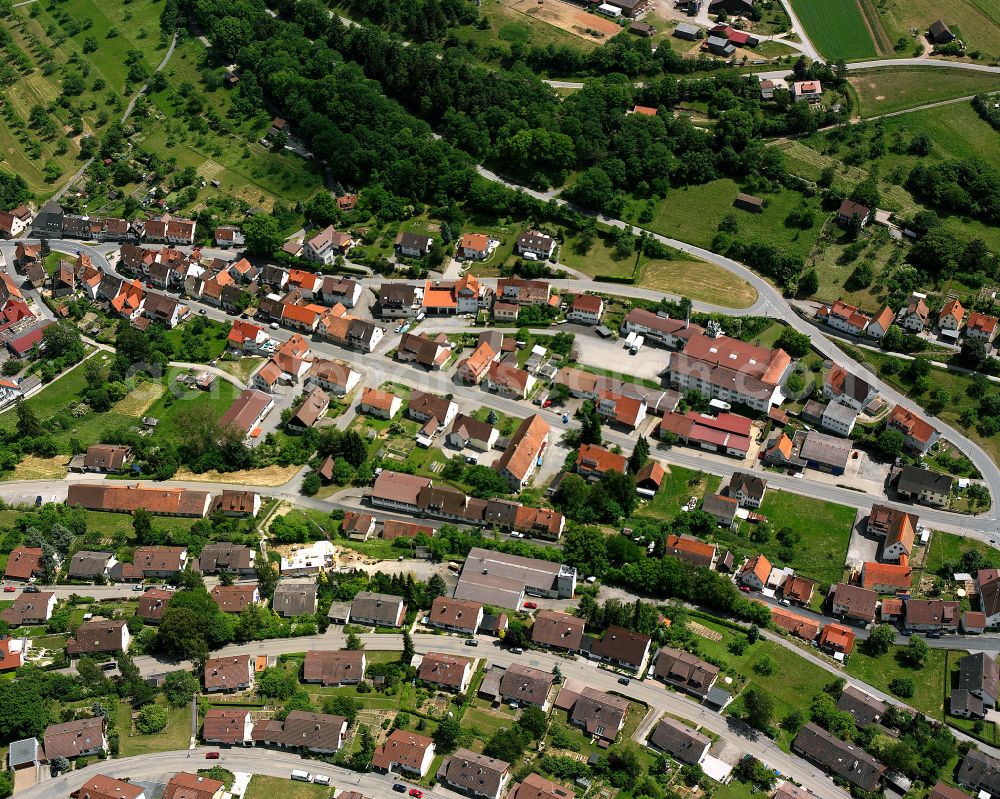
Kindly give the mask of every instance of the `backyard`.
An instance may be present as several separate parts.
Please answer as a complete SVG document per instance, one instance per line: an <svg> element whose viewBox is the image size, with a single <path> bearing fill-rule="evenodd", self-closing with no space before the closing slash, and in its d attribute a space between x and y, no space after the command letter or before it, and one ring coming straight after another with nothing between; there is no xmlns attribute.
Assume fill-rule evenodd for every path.
<svg viewBox="0 0 1000 799"><path fill-rule="evenodd" d="M252 777L246 790L243 799L275 799L279 797L283 799L326 799L333 795L335 788L331 786L322 786L305 782L293 781L283 778L270 777L257 774ZM317 763L317 768L322 774L322 764Z"/></svg>
<svg viewBox="0 0 1000 799"><path fill-rule="evenodd" d="M940 721L944 719L944 700L950 689L948 676L953 662L968 653L934 648L929 650L925 665L918 670L902 665L898 657L903 647L893 646L887 654L877 657L867 655L857 647L848 660L846 667L848 674L889 694L889 685L895 678L908 678L914 681L914 696L900 700Z"/></svg>
<svg viewBox="0 0 1000 799"><path fill-rule="evenodd" d="M149 735L140 734L132 728L131 707L127 702L120 702L118 710L118 728L120 736L120 749L121 757L130 757L150 754L155 752L184 750L188 748L191 736L191 706L180 708L167 707L167 727L162 732ZM158 697L157 704L166 705L162 697Z"/></svg>
<svg viewBox="0 0 1000 799"><path fill-rule="evenodd" d="M663 464L666 474L662 483L654 498L644 504L637 510L635 515L667 520L673 519L692 496L702 499L706 493L716 493L722 480L719 476L694 471L680 466Z"/></svg>

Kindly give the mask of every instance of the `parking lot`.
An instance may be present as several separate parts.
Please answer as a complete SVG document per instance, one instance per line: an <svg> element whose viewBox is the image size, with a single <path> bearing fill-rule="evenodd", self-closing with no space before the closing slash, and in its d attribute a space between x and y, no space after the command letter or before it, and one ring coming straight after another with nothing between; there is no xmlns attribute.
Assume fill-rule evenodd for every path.
<svg viewBox="0 0 1000 799"><path fill-rule="evenodd" d="M621 373L622 379L632 376L660 382L662 373L666 368L669 354L667 350L657 346L644 345L635 356L624 349L622 340L606 339L601 338L589 327L568 324L563 327L563 331L577 334L575 343L580 353L580 362L599 368Z"/></svg>

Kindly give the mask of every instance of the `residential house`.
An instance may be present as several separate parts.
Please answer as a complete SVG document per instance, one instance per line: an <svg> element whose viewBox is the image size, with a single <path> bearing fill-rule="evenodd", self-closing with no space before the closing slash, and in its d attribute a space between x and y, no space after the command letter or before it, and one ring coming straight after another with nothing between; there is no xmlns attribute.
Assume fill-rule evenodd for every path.
<svg viewBox="0 0 1000 799"><path fill-rule="evenodd" d="M587 325L599 325L604 309L603 299L597 295L587 294L580 294L575 297L566 318L571 321Z"/></svg>
<svg viewBox="0 0 1000 799"><path fill-rule="evenodd" d="M702 503L702 510L714 518L719 525L728 528L733 526L740 505L736 498L714 494L706 494Z"/></svg>
<svg viewBox="0 0 1000 799"><path fill-rule="evenodd" d="M821 82L817 80L810 80L806 81L797 81L792 84L792 98L793 102L807 102L811 104L818 103L822 100L822 89Z"/></svg>
<svg viewBox="0 0 1000 799"><path fill-rule="evenodd" d="M900 310L897 320L902 328L913 333L923 332L928 327L929 311L925 301L925 294L913 293L906 307Z"/></svg>
<svg viewBox="0 0 1000 799"><path fill-rule="evenodd" d="M74 720L58 724L48 725L43 734L43 746L45 757L50 763L56 759L62 757L71 760L81 757L93 756L107 751L106 721L103 715Z"/></svg>
<svg viewBox="0 0 1000 799"><path fill-rule="evenodd" d="M84 655L103 654L114 654L127 651L131 638L129 631L124 620L111 621L107 620L84 621L78 628L74 636L69 638L66 643L66 651L71 658Z"/></svg>
<svg viewBox="0 0 1000 799"><path fill-rule="evenodd" d="M719 668L702 660L693 654L680 650L665 646L660 649L655 658L653 672L655 677L685 692L703 699L707 697L718 677Z"/></svg>
<svg viewBox="0 0 1000 799"><path fill-rule="evenodd" d="M681 764L688 765L699 765L707 755L712 743L711 739L687 725L669 716L663 716L659 721L648 738L648 743L658 749L668 754Z"/></svg>
<svg viewBox="0 0 1000 799"><path fill-rule="evenodd" d="M888 708L886 703L852 685L848 685L843 690L837 704L837 710L849 713L854 720L857 727L861 728L873 723L878 723L885 714Z"/></svg>
<svg viewBox="0 0 1000 799"><path fill-rule="evenodd" d="M239 228L232 226L219 226L214 233L215 246L225 249L232 247L242 247L245 243L245 239Z"/></svg>
<svg viewBox="0 0 1000 799"><path fill-rule="evenodd" d="M338 255L346 255L355 244L354 239L347 233L337 231L330 225L305 241L303 245L302 257L310 261L325 264L332 264Z"/></svg>
<svg viewBox="0 0 1000 799"><path fill-rule="evenodd" d="M390 733L381 746L377 748L372 758L371 764L373 769L380 772L406 774L418 779L423 778L428 773L435 754L435 747L432 738L397 728Z"/></svg>
<svg viewBox="0 0 1000 799"><path fill-rule="evenodd" d="M820 420L821 427L839 436L846 438L851 435L857 420L858 412L852 408L837 402L829 402L823 410Z"/></svg>
<svg viewBox="0 0 1000 799"><path fill-rule="evenodd" d="M886 424L887 428L896 430L903 434L906 448L915 454L925 455L940 437L940 432L910 409L897 404L889 414Z"/></svg>
<svg viewBox="0 0 1000 799"><path fill-rule="evenodd" d="M148 624L159 624L170 600L174 592L155 587L148 589L140 596L136 615Z"/></svg>
<svg viewBox="0 0 1000 799"><path fill-rule="evenodd" d="M586 687L579 691L575 691L569 686L564 686L560 692L557 702L558 706L571 705L568 716L570 723L583 729L590 738L598 740L603 747L614 742L623 728L629 707L629 701L594 688Z"/></svg>
<svg viewBox="0 0 1000 799"><path fill-rule="evenodd" d="M521 782L513 784L508 795L509 799L573 799L574 794L572 790L564 787L560 784L544 778L533 772L525 777Z"/></svg>
<svg viewBox="0 0 1000 799"><path fill-rule="evenodd" d="M498 302L515 304L520 306L529 305L540 305L551 304L551 285L546 281L511 277L498 279L496 294Z"/></svg>
<svg viewBox="0 0 1000 799"><path fill-rule="evenodd" d="M438 782L454 790L476 799L499 799L510 776L510 764L504 761L476 753L464 748L459 748L454 754L445 758L436 775Z"/></svg>
<svg viewBox="0 0 1000 799"><path fill-rule="evenodd" d="M959 662L959 673L958 688L966 690L981 700L987 708L993 709L1000 698L1000 670L996 661L992 656L982 652L963 656Z"/></svg>
<svg viewBox="0 0 1000 799"><path fill-rule="evenodd" d="M493 468L507 481L512 491L521 491L529 482L536 469L541 463L543 453L549 441L550 426L537 414L523 420L500 458L493 464Z"/></svg>
<svg viewBox="0 0 1000 799"><path fill-rule="evenodd" d="M378 627L400 627L405 619L407 607L402 597L365 591L357 594L352 602L350 614L350 623Z"/></svg>
<svg viewBox="0 0 1000 799"><path fill-rule="evenodd" d="M457 314L476 314L480 309L488 306L492 296L492 291L487 291L480 285L476 277L469 272L456 282L452 290L456 303Z"/></svg>
<svg viewBox="0 0 1000 799"><path fill-rule="evenodd" d="M499 436L499 432L493 425L459 413L455 418L447 438L449 444L460 449L468 447L481 452L487 452L493 447Z"/></svg>
<svg viewBox="0 0 1000 799"><path fill-rule="evenodd" d="M499 695L505 702L536 706L546 712L549 708L549 694L554 683L554 678L552 674L535 668L516 663L507 668L500 680Z"/></svg>
<svg viewBox="0 0 1000 799"><path fill-rule="evenodd" d="M31 217L30 212L23 205L11 212L4 211L0 213L0 237L7 239L18 239L30 225Z"/></svg>
<svg viewBox="0 0 1000 799"><path fill-rule="evenodd" d="M737 500L740 506L744 508L760 508L768 484L765 479L754 474L739 472L734 472L728 488L728 496Z"/></svg>
<svg viewBox="0 0 1000 799"><path fill-rule="evenodd" d="M361 413L385 419L391 419L398 413L402 405L402 400L390 392L382 391L367 386L363 391L360 403Z"/></svg>
<svg viewBox="0 0 1000 799"><path fill-rule="evenodd" d="M4 579L26 582L41 574L41 560L43 556L43 550L39 547L26 547L22 545L14 548L9 554L4 573Z"/></svg>
<svg viewBox="0 0 1000 799"><path fill-rule="evenodd" d="M844 199L839 207L837 220L840 225L847 225L855 218L859 219L860 227L863 228L867 225L871 218L871 209L864 205L849 199Z"/></svg>
<svg viewBox="0 0 1000 799"><path fill-rule="evenodd" d="M225 613L240 613L245 609L260 603L260 593L257 584L237 584L229 585L219 584L212 589L211 596L218 608Z"/></svg>
<svg viewBox="0 0 1000 799"><path fill-rule="evenodd" d="M250 654L239 655L211 658L206 661L204 669L204 689L206 693L252 690L255 682L255 656Z"/></svg>
<svg viewBox="0 0 1000 799"><path fill-rule="evenodd" d="M292 430L302 432L316 425L319 420L323 417L330 405L330 397L323 389L318 387L311 390L286 423L286 427Z"/></svg>
<svg viewBox="0 0 1000 799"><path fill-rule="evenodd" d="M226 786L222 781L199 774L187 772L177 772L166 784L162 799L222 799L226 791Z"/></svg>
<svg viewBox="0 0 1000 799"><path fill-rule="evenodd" d="M140 785L98 774L88 778L75 793L82 799L146 799L145 789Z"/></svg>
<svg viewBox="0 0 1000 799"><path fill-rule="evenodd" d="M896 564L886 564L874 562L866 562L862 565L861 580L861 587L880 594L886 594L909 593L912 581L912 570L908 565Z"/></svg>
<svg viewBox="0 0 1000 799"><path fill-rule="evenodd" d="M996 317L974 311L969 314L965 329L965 335L966 339L982 341L988 345L992 343L996 336L999 322Z"/></svg>
<svg viewBox="0 0 1000 799"><path fill-rule="evenodd" d="M431 538L435 529L431 526L390 519L383 520L382 539L390 541L400 537L415 538L421 534Z"/></svg>
<svg viewBox="0 0 1000 799"><path fill-rule="evenodd" d="M863 335L872 318L863 313L860 309L837 300L833 304L823 304L817 312L816 316L831 327L854 336L859 336ZM845 200L845 205L851 201Z"/></svg>
<svg viewBox="0 0 1000 799"><path fill-rule="evenodd" d="M454 599L447 597L436 597L433 601L431 610L428 616L428 625L440 629L467 634L474 635L482 623L484 615L484 607L481 603L469 600Z"/></svg>
<svg viewBox="0 0 1000 799"><path fill-rule="evenodd" d="M967 794L939 780L934 786L928 796L928 799L969 799Z"/></svg>
<svg viewBox="0 0 1000 799"><path fill-rule="evenodd" d="M465 260L485 260L499 242L490 239L488 235L480 233L467 233L460 237L456 246L456 257Z"/></svg>
<svg viewBox="0 0 1000 799"><path fill-rule="evenodd" d="M793 742L792 749L809 760L817 764L858 789L871 792L877 789L886 767L875 759L856 744L844 741L831 734L814 723L809 722L800 731Z"/></svg>
<svg viewBox="0 0 1000 799"><path fill-rule="evenodd" d="M243 545L239 545L226 542L213 542L205 545L198 557L198 570L204 574L215 574L226 572L242 576L249 576L255 574L255 550ZM253 494L259 503L259 494Z"/></svg>
<svg viewBox="0 0 1000 799"><path fill-rule="evenodd" d="M256 439L259 435L262 422L267 415L274 407L274 401L268 394L256 389L247 389L242 392L230 405L221 418L219 424L224 429L230 427L244 434L247 439Z"/></svg>
<svg viewBox="0 0 1000 799"><path fill-rule="evenodd" d="M398 253L403 256L413 258L421 258L429 254L434 239L424 234L420 234L404 231L398 234L395 240L395 246Z"/></svg>
<svg viewBox="0 0 1000 799"><path fill-rule="evenodd" d="M962 325L965 315L965 310L960 301L956 298L952 298L943 306L938 315L938 326L941 331L952 331L956 335Z"/></svg>
<svg viewBox="0 0 1000 799"><path fill-rule="evenodd" d="M120 474L132 459L132 452L131 447L125 445L95 444L88 448L84 457L84 469L91 472Z"/></svg>
<svg viewBox="0 0 1000 799"><path fill-rule="evenodd" d="M984 633L987 626L987 622L986 615L980 611L967 611L962 614L961 626L962 633L968 635L975 635Z"/></svg>
<svg viewBox="0 0 1000 799"><path fill-rule="evenodd" d="M326 754L332 754L338 751L343 745L348 726L346 719L340 716L297 710L289 712L282 722L271 719L261 719L255 722L252 732L253 741L276 747Z"/></svg>
<svg viewBox="0 0 1000 799"><path fill-rule="evenodd" d="M459 362L455 374L458 379L467 384L478 385L485 377L491 365L499 354L492 348L488 342L481 342L470 355Z"/></svg>
<svg viewBox="0 0 1000 799"><path fill-rule="evenodd" d="M428 478L396 472L384 468L381 473L377 476L370 493L369 498L373 506L387 508L393 510L416 514L420 512L418 497L420 492L424 487L432 485L432 481Z"/></svg>
<svg viewBox="0 0 1000 799"><path fill-rule="evenodd" d="M647 411L646 399L627 396L611 390L601 391L598 397L597 408L598 415L607 423L613 423L632 430L637 429L645 418Z"/></svg>
<svg viewBox="0 0 1000 799"><path fill-rule="evenodd" d="M413 390L408 401L406 413L407 417L419 422L429 422L436 419L436 425L440 430L453 422L457 415L458 407L455 402L443 397Z"/></svg>
<svg viewBox="0 0 1000 799"><path fill-rule="evenodd" d="M956 781L980 796L985 793L991 796L1000 796L1000 760L984 753L980 749L973 747L965 756L956 775Z"/></svg>
<svg viewBox="0 0 1000 799"><path fill-rule="evenodd" d="M872 338L879 340L884 336L886 332L893 323L895 319L895 314L889 306L885 306L879 314L873 318L867 329L867 335Z"/></svg>
<svg viewBox="0 0 1000 799"><path fill-rule="evenodd" d="M747 560L740 572L738 578L740 584L756 591L761 591L766 585L772 570L772 566L766 557L762 553Z"/></svg>
<svg viewBox="0 0 1000 799"><path fill-rule="evenodd" d="M276 614L284 618L296 618L310 615L315 613L317 608L317 584L313 581L292 580L288 581L282 580L275 588L271 602L272 608Z"/></svg>
<svg viewBox="0 0 1000 799"><path fill-rule="evenodd" d="M423 309L423 288L400 282L384 282L379 289L379 314L384 318L415 318Z"/></svg>
<svg viewBox="0 0 1000 799"><path fill-rule="evenodd" d="M896 481L896 490L901 497L932 506L946 508L949 503L954 480L951 476L937 472L913 466L903 466Z"/></svg>
<svg viewBox="0 0 1000 799"><path fill-rule="evenodd" d="M640 495L651 499L659 489L666 474L662 465L656 461L650 459L635 476L637 491Z"/></svg>
<svg viewBox="0 0 1000 799"><path fill-rule="evenodd" d="M868 383L854 375L838 364L834 364L824 377L824 397L829 400L834 400L860 413L872 403L878 395L876 389Z"/></svg>
<svg viewBox="0 0 1000 799"><path fill-rule="evenodd" d="M25 625L46 623L51 617L56 603L56 597L54 592L46 591L35 593L22 592L15 598L10 606L0 611L0 618L13 629Z"/></svg>
<svg viewBox="0 0 1000 799"><path fill-rule="evenodd" d="M671 534L666 537L664 554L703 568L714 569L718 555L717 548L714 544L709 544L692 537Z"/></svg>
<svg viewBox="0 0 1000 799"><path fill-rule="evenodd" d="M308 683L320 683L324 686L340 686L360 683L364 680L367 664L366 656L363 650L351 651L352 650L326 651L308 650L306 654L303 667L302 681Z"/></svg>
<svg viewBox="0 0 1000 799"><path fill-rule="evenodd" d="M918 632L944 632L957 633L961 614L958 602L935 599L928 600L908 599L905 603L905 629Z"/></svg>
<svg viewBox="0 0 1000 799"><path fill-rule="evenodd" d="M1000 625L1000 570L993 568L979 569L976 575L975 584L981 611L985 614L987 627L994 628Z"/></svg>
<svg viewBox="0 0 1000 799"><path fill-rule="evenodd" d="M526 399L536 382L536 378L531 375L528 371L517 367L515 359L509 358L502 361L493 361L489 366L486 377L487 388L502 395L519 399Z"/></svg>
<svg viewBox="0 0 1000 799"><path fill-rule="evenodd" d="M866 626L874 621L878 597L875 591L843 583L838 583L832 587L829 596L832 614L862 626Z"/></svg>
<svg viewBox="0 0 1000 799"><path fill-rule="evenodd" d="M796 575L791 575L785 581L782 586L782 597L790 602L806 607L809 604L812 598L817 582L808 578Z"/></svg>
<svg viewBox="0 0 1000 799"><path fill-rule="evenodd" d="M818 621L792 612L777 606L766 605L769 609L773 623L790 634L798 637L807 642L813 642L819 633L822 625ZM753 600L765 604L762 600Z"/></svg>
<svg viewBox="0 0 1000 799"><path fill-rule="evenodd" d="M614 453L596 444L581 444L578 450L576 461L576 472L590 481L599 481L607 472L614 471L624 475L627 471L627 459L623 455Z"/></svg>
<svg viewBox="0 0 1000 799"><path fill-rule="evenodd" d="M538 260L545 260L550 259L554 251L556 242L553 238L536 230L527 230L518 237L515 248L516 255L533 257Z"/></svg>
<svg viewBox="0 0 1000 799"><path fill-rule="evenodd" d="M71 560L67 575L71 580L91 581L106 580L110 575L112 567L118 562L113 553L82 550L74 554Z"/></svg>
<svg viewBox="0 0 1000 799"><path fill-rule="evenodd" d="M252 734L253 721L250 711L246 709L217 707L207 709L205 713L202 729L202 739L207 743L211 743L227 745L247 745L252 743Z"/></svg>
<svg viewBox="0 0 1000 799"><path fill-rule="evenodd" d="M255 492L230 489L224 489L219 498L217 508L227 517L255 517L260 510L262 503L260 495Z"/></svg>
<svg viewBox="0 0 1000 799"><path fill-rule="evenodd" d="M468 688L472 675L472 663L469 659L438 652L428 652L421 657L417 673L417 678L427 684L458 693L464 693Z"/></svg>
<svg viewBox="0 0 1000 799"><path fill-rule="evenodd" d="M375 517L370 514L353 511L346 511L344 517L341 530L342 533L347 535L351 540L362 541L368 540L375 533Z"/></svg>
<svg viewBox="0 0 1000 799"><path fill-rule="evenodd" d="M396 360L408 363L415 363L429 370L440 370L450 358L453 353L449 339L443 332L433 337L426 333L415 334L405 333L402 338L396 352Z"/></svg>
<svg viewBox="0 0 1000 799"><path fill-rule="evenodd" d="M867 520L867 529L869 533L884 539L882 560L901 563L901 557L909 557L912 553L915 537L915 530L918 520L917 516L885 505L877 504L872 507Z"/></svg>
<svg viewBox="0 0 1000 799"><path fill-rule="evenodd" d="M649 652L651 644L651 637L611 624L600 639L594 640L585 648L585 652L588 656L634 672L640 672Z"/></svg>
<svg viewBox="0 0 1000 799"><path fill-rule="evenodd" d="M531 629L531 639L534 644L549 648L560 649L572 652L577 652L581 649L586 624L584 620L563 612L552 610L539 610L536 616Z"/></svg>

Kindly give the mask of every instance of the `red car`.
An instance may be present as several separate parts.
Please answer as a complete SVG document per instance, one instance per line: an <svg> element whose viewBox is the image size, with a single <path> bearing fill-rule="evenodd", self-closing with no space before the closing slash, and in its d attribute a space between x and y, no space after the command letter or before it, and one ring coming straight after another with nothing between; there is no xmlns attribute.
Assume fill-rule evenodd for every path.
<svg viewBox="0 0 1000 799"><path fill-rule="evenodd" d="M750 593L751 592L749 587L745 586L740 586L739 589L742 592L746 593Z"/></svg>
<svg viewBox="0 0 1000 799"><path fill-rule="evenodd" d="M525 602L524 604L524 608L527 609L535 609L538 607L536 602Z"/></svg>
<svg viewBox="0 0 1000 799"><path fill-rule="evenodd" d="M547 408L551 406L552 405L552 401L547 399L542 403L542 408Z"/></svg>
<svg viewBox="0 0 1000 799"><path fill-rule="evenodd" d="M217 751L208 751L205 756L206 759L214 760L218 760L220 757L220 753Z"/></svg>
<svg viewBox="0 0 1000 799"><path fill-rule="evenodd" d="M423 796L423 792L416 788L412 788L409 792L410 797L415 797L415 799L421 799Z"/></svg>
<svg viewBox="0 0 1000 799"><path fill-rule="evenodd" d="M4 587L4 592L15 592L16 589L13 585L9 585Z"/></svg>

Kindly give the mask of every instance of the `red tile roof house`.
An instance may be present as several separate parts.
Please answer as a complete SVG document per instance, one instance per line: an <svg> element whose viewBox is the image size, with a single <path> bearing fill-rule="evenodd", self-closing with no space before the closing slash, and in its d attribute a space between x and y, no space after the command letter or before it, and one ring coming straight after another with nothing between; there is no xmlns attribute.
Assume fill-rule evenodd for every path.
<svg viewBox="0 0 1000 799"><path fill-rule="evenodd" d="M887 428L897 430L903 434L907 449L922 455L927 453L940 437L940 432L930 424L919 417L911 410L900 405L896 405L890 413L886 422Z"/></svg>
<svg viewBox="0 0 1000 799"><path fill-rule="evenodd" d="M856 637L855 632L846 626L829 623L823 627L818 644L821 649L836 654L851 655Z"/></svg>
<svg viewBox="0 0 1000 799"><path fill-rule="evenodd" d="M394 772L422 778L428 773L435 754L435 747L431 738L401 729L396 729L391 732L384 742L375 752L372 758L372 768L377 771L387 773Z"/></svg>
<svg viewBox="0 0 1000 799"><path fill-rule="evenodd" d="M231 745L239 744L248 745L252 743L251 735L253 723L250 711L245 709L215 707L207 710L204 719L202 730L202 739L207 743Z"/></svg>
<svg viewBox="0 0 1000 799"><path fill-rule="evenodd" d="M323 651L311 650L306 653L303 668L302 681L308 683L320 683L325 686L339 686L359 683L363 680L367 666L367 660L364 651L337 650Z"/></svg>
<svg viewBox="0 0 1000 799"><path fill-rule="evenodd" d="M965 310L961 303L958 299L951 299L942 308L938 316L938 327L943 331L954 331L956 332L960 329L965 316Z"/></svg>
<svg viewBox="0 0 1000 799"><path fill-rule="evenodd" d="M8 580L27 581L32 577L40 574L42 553L42 548L18 546L9 554L3 577Z"/></svg>
<svg viewBox="0 0 1000 799"><path fill-rule="evenodd" d="M579 448L576 460L576 470L578 474L592 481L599 481L607 472L616 471L624 475L627 471L627 459L622 455L613 453L601 446L592 444L582 444Z"/></svg>
<svg viewBox="0 0 1000 799"><path fill-rule="evenodd" d="M78 506L91 510L131 513L140 507L146 509L154 515L165 515L203 518L208 515L212 498L210 492L180 488L147 487L140 483L133 485L122 484L114 485L95 482L71 484L68 488L66 504L71 507Z"/></svg>
<svg viewBox="0 0 1000 799"><path fill-rule="evenodd" d="M906 307L901 309L897 316L897 320L902 328L914 333L920 333L928 327L929 317L929 310L925 301L925 294L913 293Z"/></svg>
<svg viewBox="0 0 1000 799"><path fill-rule="evenodd" d="M162 799L222 799L225 792L225 785L222 781L198 774L187 772L178 772L167 782Z"/></svg>
<svg viewBox="0 0 1000 799"><path fill-rule="evenodd" d="M390 419L398 413L402 405L402 400L390 392L381 391L367 386L363 392L360 404L360 409L362 413L386 419Z"/></svg>
<svg viewBox="0 0 1000 799"><path fill-rule="evenodd" d="M567 320L582 324L591 325L599 325L604 309L603 299L599 296L588 294L581 294L574 299L571 309L567 314Z"/></svg>
<svg viewBox="0 0 1000 799"><path fill-rule="evenodd" d="M565 650L571 652L576 652L580 650L583 640L586 625L584 620L563 612L552 610L541 610L536 615L531 631L532 643L548 648Z"/></svg>
<svg viewBox="0 0 1000 799"><path fill-rule="evenodd" d="M965 336L967 339L978 340L988 343L992 342L996 336L1000 323L996 317L973 311L969 315L965 329Z"/></svg>
<svg viewBox="0 0 1000 799"><path fill-rule="evenodd" d="M427 684L458 693L464 693L468 688L472 675L472 662L468 659L442 653L428 652L422 656L418 669L418 679Z"/></svg>
<svg viewBox="0 0 1000 799"><path fill-rule="evenodd" d="M174 592L152 587L141 595L138 602L137 614L145 623L154 624L159 623L170 599Z"/></svg>
<svg viewBox="0 0 1000 799"><path fill-rule="evenodd" d="M537 414L523 420L517 431L511 438L508 446L500 458L492 465L506 481L513 491L522 491L539 465L544 451L548 443L551 427Z"/></svg>
<svg viewBox="0 0 1000 799"><path fill-rule="evenodd" d="M456 599L445 597L435 597L428 618L428 625L440 629L474 635L482 622L484 615L484 607L481 603L470 600Z"/></svg>
<svg viewBox="0 0 1000 799"><path fill-rule="evenodd" d="M75 792L78 799L147 799L143 788L138 785L126 782L103 775L98 774L91 777Z"/></svg>
<svg viewBox="0 0 1000 799"><path fill-rule="evenodd" d="M497 355L489 343L484 341L467 357L461 360L456 368L455 374L458 379L469 385L477 385L482 382Z"/></svg>
<svg viewBox="0 0 1000 799"><path fill-rule="evenodd" d="M763 554L760 554L748 560L741 569L739 576L739 581L741 585L751 588L752 590L759 591L764 588L771 573L772 567L768 559Z"/></svg>
<svg viewBox="0 0 1000 799"><path fill-rule="evenodd" d="M101 653L113 654L126 651L132 638L124 621L95 620L83 622L78 628L75 635L67 640L67 654L71 657Z"/></svg>
<svg viewBox="0 0 1000 799"><path fill-rule="evenodd" d="M671 534L667 536L665 544L665 554L700 567L714 569L717 557L717 547L712 544L708 544L691 537L675 535Z"/></svg>
<svg viewBox="0 0 1000 799"><path fill-rule="evenodd" d="M608 627L603 636L590 644L589 649L584 645L585 654L591 658L636 672L640 671L648 656L651 644L651 638L647 636L613 625Z"/></svg>
<svg viewBox="0 0 1000 799"><path fill-rule="evenodd" d="M96 716L48 726L43 734L43 746L46 758L50 762L58 757L73 759L83 756L91 756L107 750L107 741L105 733L105 720L103 716Z"/></svg>
<svg viewBox="0 0 1000 799"><path fill-rule="evenodd" d="M512 359L501 361L495 361L490 364L486 378L487 389L505 396L526 399L536 382L536 378L527 371L516 366L516 362Z"/></svg>
<svg viewBox="0 0 1000 799"><path fill-rule="evenodd" d="M219 498L217 508L227 517L256 517L262 505L261 495L255 492L231 489L224 489ZM251 550L249 563L241 568L252 568L254 556ZM231 546L227 549L234 550Z"/></svg>
<svg viewBox="0 0 1000 799"><path fill-rule="evenodd" d="M246 608L260 603L260 593L257 584L244 584L224 585L220 584L214 587L211 592L212 598L221 611L227 613L240 613Z"/></svg>
<svg viewBox="0 0 1000 799"><path fill-rule="evenodd" d="M255 682L255 660L253 655L246 654L241 655L211 658L206 662L204 672L205 693L224 692L233 692L243 690L252 690Z"/></svg>
<svg viewBox="0 0 1000 799"><path fill-rule="evenodd" d="M508 799L573 799L574 795L573 791L564 787L558 783L553 782L542 777L536 773L530 773L521 782L513 785L508 795Z"/></svg>
<svg viewBox="0 0 1000 799"><path fill-rule="evenodd" d="M639 399L608 390L600 393L598 397L597 412L606 422L616 424L632 430L636 429L646 417L647 409L645 398Z"/></svg>
<svg viewBox="0 0 1000 799"><path fill-rule="evenodd" d="M369 498L373 506L385 508L415 514L420 512L420 506L418 500L421 489L433 484L429 478L395 472L385 469L377 477L369 494Z"/></svg>
<svg viewBox="0 0 1000 799"><path fill-rule="evenodd" d="M864 313L860 309L838 300L829 305L822 305L817 312L816 316L827 323L830 327L855 336L863 335L871 321L871 317Z"/></svg>

